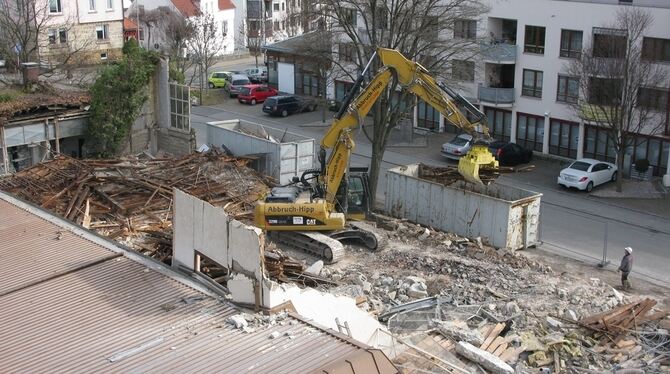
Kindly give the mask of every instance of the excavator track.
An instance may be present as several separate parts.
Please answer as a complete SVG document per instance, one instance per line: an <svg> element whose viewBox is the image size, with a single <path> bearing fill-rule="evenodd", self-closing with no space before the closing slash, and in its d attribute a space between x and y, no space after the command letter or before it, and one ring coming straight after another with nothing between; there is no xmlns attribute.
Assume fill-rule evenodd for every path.
<svg viewBox="0 0 670 374"><path fill-rule="evenodd" d="M338 262L344 255L344 247L341 240L351 240L362 244L369 249L373 251L384 248L386 243L385 239L374 231L373 227L363 222L357 221L355 222L350 222L348 228L341 230L326 232L300 231L270 231L269 236L274 241L319 257L326 263L330 264Z"/></svg>
<svg viewBox="0 0 670 374"><path fill-rule="evenodd" d="M330 264L338 262L344 255L344 246L338 241L320 232L298 231L270 231L269 234L271 239L276 242L295 248L319 257L326 263Z"/></svg>

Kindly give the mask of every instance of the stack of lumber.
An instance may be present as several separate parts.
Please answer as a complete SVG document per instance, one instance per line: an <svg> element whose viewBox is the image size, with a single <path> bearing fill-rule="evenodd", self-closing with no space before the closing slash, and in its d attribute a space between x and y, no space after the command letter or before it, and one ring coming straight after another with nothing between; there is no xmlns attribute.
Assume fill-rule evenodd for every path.
<svg viewBox="0 0 670 374"><path fill-rule="evenodd" d="M525 347L516 347L512 346L510 339L500 336L506 325L505 323L498 323L496 324L488 324L482 327L480 331L484 339L484 341L479 348L488 352L499 358L508 364L512 364L517 361L519 356L525 349Z"/></svg>
<svg viewBox="0 0 670 374"><path fill-rule="evenodd" d="M623 340L629 332L637 330L638 326L644 323L661 319L667 316L669 313L664 311L648 314L657 302L648 298L637 302L626 304L605 312L589 316L578 321L580 325L595 332L596 336L600 337L602 342L610 341L616 344Z"/></svg>

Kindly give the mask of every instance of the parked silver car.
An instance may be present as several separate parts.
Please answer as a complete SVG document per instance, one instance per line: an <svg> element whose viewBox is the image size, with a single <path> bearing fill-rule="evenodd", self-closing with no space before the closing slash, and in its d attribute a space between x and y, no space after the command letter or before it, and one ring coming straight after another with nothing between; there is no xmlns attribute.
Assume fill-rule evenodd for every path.
<svg viewBox="0 0 670 374"><path fill-rule="evenodd" d="M225 86L225 90L227 90L231 98L236 97L240 92L240 90L243 86L251 84L249 78L245 75L233 74L230 83Z"/></svg>
<svg viewBox="0 0 670 374"><path fill-rule="evenodd" d="M458 135L448 142L443 144L441 152L444 157L451 159L457 160L461 157L469 152L472 146L473 142L473 137L467 133Z"/></svg>

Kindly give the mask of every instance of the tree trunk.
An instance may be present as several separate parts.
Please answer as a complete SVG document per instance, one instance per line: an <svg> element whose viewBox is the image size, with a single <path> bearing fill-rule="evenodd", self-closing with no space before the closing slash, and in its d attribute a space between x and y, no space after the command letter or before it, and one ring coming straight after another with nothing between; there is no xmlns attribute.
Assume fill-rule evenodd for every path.
<svg viewBox="0 0 670 374"><path fill-rule="evenodd" d="M375 209L377 188L380 176L381 176L381 163L383 159L385 148L380 142L374 142L372 145L372 152L369 171L370 203L370 209L373 210Z"/></svg>
<svg viewBox="0 0 670 374"><path fill-rule="evenodd" d="M258 54L254 54L255 60L255 67L258 68L258 56L259 56Z"/></svg>
<svg viewBox="0 0 670 374"><path fill-rule="evenodd" d="M620 147L621 149L617 151L617 168L616 189L617 192L622 192L623 179L624 161L625 149L624 147Z"/></svg>

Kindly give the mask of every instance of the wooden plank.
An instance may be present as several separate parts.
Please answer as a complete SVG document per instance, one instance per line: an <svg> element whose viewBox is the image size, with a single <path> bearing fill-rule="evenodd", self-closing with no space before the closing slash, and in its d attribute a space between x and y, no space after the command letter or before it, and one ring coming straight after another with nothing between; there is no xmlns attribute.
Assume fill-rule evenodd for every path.
<svg viewBox="0 0 670 374"><path fill-rule="evenodd" d="M637 303L631 303L613 309L606 312L599 313L579 320L579 324L588 325L598 323L602 318L615 313L624 312L632 308Z"/></svg>
<svg viewBox="0 0 670 374"><path fill-rule="evenodd" d="M487 352L493 353L499 346L505 342L505 340L503 337L497 336L493 341L486 349Z"/></svg>
<svg viewBox="0 0 670 374"><path fill-rule="evenodd" d="M517 349L513 347L509 347L498 357L502 360L508 363L510 363L510 361L512 358L516 350Z"/></svg>
<svg viewBox="0 0 670 374"><path fill-rule="evenodd" d="M497 338L500 333L504 328L505 324L503 323L498 323L491 331L488 335L484 342L480 347L480 349L486 350L487 347L493 342L495 338Z"/></svg>
<svg viewBox="0 0 670 374"><path fill-rule="evenodd" d="M503 343L501 344L492 352L494 356L500 357L500 355L502 355L508 347L508 343L503 340Z"/></svg>

